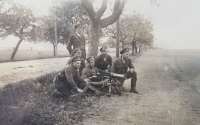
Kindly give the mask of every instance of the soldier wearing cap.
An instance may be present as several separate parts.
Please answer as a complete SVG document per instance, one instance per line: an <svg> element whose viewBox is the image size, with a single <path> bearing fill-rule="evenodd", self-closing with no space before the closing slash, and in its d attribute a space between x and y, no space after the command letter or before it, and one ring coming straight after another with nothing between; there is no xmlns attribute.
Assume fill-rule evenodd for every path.
<svg viewBox="0 0 200 125"><path fill-rule="evenodd" d="M95 58L93 57L88 57L87 60L88 66L83 69L81 77L86 80L89 80L88 83L91 83L89 84L93 87L88 87L92 90L95 91L96 94L99 95L103 92L100 91L96 88L94 87L99 87L101 86L102 88L102 85L108 83L109 80L105 79L107 80L102 81L94 82L96 81L91 81L88 79L91 78L93 76L98 76L96 75L100 73L99 72L97 68L95 66L94 68Z"/></svg>
<svg viewBox="0 0 200 125"><path fill-rule="evenodd" d="M110 67L112 66L112 58L109 54L108 56L109 47L108 46L104 46L101 48L100 49L101 54L95 58L95 65L94 66L101 70L106 71L104 70L110 71Z"/></svg>
<svg viewBox="0 0 200 125"><path fill-rule="evenodd" d="M127 48L125 48L120 52L121 56L114 61L111 69L111 72L119 74L124 74L125 79L123 79L119 78L115 79L115 83L116 81L119 85L119 87L122 87L124 83L124 80L127 79L131 78L131 87L130 92L137 93L139 92L136 89L137 73L136 74L135 69L130 58L129 57L129 49ZM129 71L128 69L129 67Z"/></svg>
<svg viewBox="0 0 200 125"><path fill-rule="evenodd" d="M75 48L77 49L74 49L71 55L71 58L68 60L67 65L71 64L72 62L73 57L77 56L81 56L82 54L82 52L80 48ZM84 67L85 69L85 64L86 66L85 61L82 57L81 59L81 64L79 69L80 73L80 76Z"/></svg>
<svg viewBox="0 0 200 125"><path fill-rule="evenodd" d="M85 91L86 91L86 89L83 91L83 89L86 85L85 80L80 77L79 73L79 69L81 64L81 60L80 56L75 56L74 58L73 56L72 63L64 68L64 70L63 70L55 77L54 81L56 89L56 94L62 95L66 96L67 95L73 94L79 92L81 93Z"/></svg>
<svg viewBox="0 0 200 125"><path fill-rule="evenodd" d="M82 53L81 57L85 60L86 59L86 55L85 42L85 38L80 27L80 24L79 24L75 26L75 33L70 36L69 39L68 43L67 43L66 47L70 54L72 54L73 50L78 47L81 49ZM73 45L73 49L72 47Z"/></svg>

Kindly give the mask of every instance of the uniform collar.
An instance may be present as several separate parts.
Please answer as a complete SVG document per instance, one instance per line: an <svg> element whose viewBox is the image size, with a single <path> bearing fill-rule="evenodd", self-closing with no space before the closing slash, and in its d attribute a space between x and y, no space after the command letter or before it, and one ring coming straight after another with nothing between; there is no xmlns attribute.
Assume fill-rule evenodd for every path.
<svg viewBox="0 0 200 125"><path fill-rule="evenodd" d="M123 63L123 59L121 55L119 59L122 65L123 64L127 61L125 59Z"/></svg>
<svg viewBox="0 0 200 125"><path fill-rule="evenodd" d="M80 69L76 67L75 67L72 63L71 66L73 69Z"/></svg>
<svg viewBox="0 0 200 125"><path fill-rule="evenodd" d="M88 65L87 68L92 69L94 69L94 66L93 68Z"/></svg>

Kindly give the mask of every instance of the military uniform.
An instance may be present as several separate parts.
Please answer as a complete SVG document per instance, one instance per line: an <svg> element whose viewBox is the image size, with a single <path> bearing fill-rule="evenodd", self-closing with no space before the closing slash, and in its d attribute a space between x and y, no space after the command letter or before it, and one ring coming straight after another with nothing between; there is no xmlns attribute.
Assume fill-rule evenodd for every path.
<svg viewBox="0 0 200 125"><path fill-rule="evenodd" d="M96 67L101 70L111 70L107 67L110 66L111 68L112 64L112 57L109 55L104 55L102 54L98 56L95 58L95 67Z"/></svg>
<svg viewBox="0 0 200 125"><path fill-rule="evenodd" d="M95 81L89 80L88 86L91 90L95 91L96 94L99 95L103 93L96 88L96 87L101 88L102 88L103 85L109 82L107 81L109 80L103 80L102 82L102 78L100 81ZM95 67L91 67L88 65L87 67L83 69L81 77L84 79L87 79L93 76L97 76L98 73L99 75L99 72L97 68ZM88 64L90 60L94 61L94 57L89 57L88 59L87 57L87 59Z"/></svg>
<svg viewBox="0 0 200 125"><path fill-rule="evenodd" d="M82 57L81 60L81 65L79 69L79 73L81 73L79 75L83 74L82 73L82 71L85 67L86 66L85 61ZM73 57L72 57L68 60L67 65L73 64L72 63L72 61Z"/></svg>
<svg viewBox="0 0 200 125"><path fill-rule="evenodd" d="M104 47L100 48L100 52L102 52L102 54L101 54L95 58L95 65L94 66L101 70L106 70L110 71L110 68L112 65L112 57L109 55L107 53L109 51L109 47L107 46L102 46ZM105 51L106 53L104 53ZM109 65L110 67L108 67Z"/></svg>
<svg viewBox="0 0 200 125"><path fill-rule="evenodd" d="M71 89L72 91L72 89L76 91L77 86L79 88L83 88L85 86L84 81L85 80L81 78L79 74L79 70L74 66L72 64L70 65L69 65L56 76L55 82L55 86L58 92L62 93L63 95L67 95L71 94L70 91Z"/></svg>
<svg viewBox="0 0 200 125"><path fill-rule="evenodd" d="M86 54L85 43L85 39L83 35L79 35L76 33L77 34L72 34L69 39L69 42L67 43L67 47L66 47L71 55L72 53L72 52L75 48L79 47L81 49L82 53L81 57L84 59L86 59ZM73 50L72 48L73 45Z"/></svg>
<svg viewBox="0 0 200 125"><path fill-rule="evenodd" d="M125 79L123 79L121 78L117 78L116 77L115 82L118 82L120 88L121 87L122 87L124 83L125 80L126 79L132 78L131 79L131 90L135 90L137 78L137 74L134 70L134 72L128 71L127 72L128 68L130 69L135 67L133 65L131 59L129 59L129 58L125 60L125 62L122 61L122 57L120 57L116 59L113 63L111 70L111 72L119 74L124 74L125 78ZM122 52L121 53L122 55Z"/></svg>
<svg viewBox="0 0 200 125"><path fill-rule="evenodd" d="M82 70L82 75L80 76L84 79L86 79L93 76L97 75L97 73L99 73L98 69L95 67L91 68L88 66Z"/></svg>
<svg viewBox="0 0 200 125"><path fill-rule="evenodd" d="M57 95L67 95L74 94L79 91L81 90L78 88L82 88L86 86L86 84L84 80L80 77L79 70L79 64L78 66L76 62L76 65L71 64L66 66L66 67L59 72L56 76L53 81L55 84L55 86L56 90L54 94ZM72 62L81 61L81 60L80 56L76 56L72 58Z"/></svg>

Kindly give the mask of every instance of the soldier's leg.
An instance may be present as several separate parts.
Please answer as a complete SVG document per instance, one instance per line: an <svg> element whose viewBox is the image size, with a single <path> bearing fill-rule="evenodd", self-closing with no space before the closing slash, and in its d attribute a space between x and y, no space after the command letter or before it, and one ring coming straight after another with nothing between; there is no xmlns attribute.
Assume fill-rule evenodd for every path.
<svg viewBox="0 0 200 125"><path fill-rule="evenodd" d="M66 96L70 95L70 89L68 85L65 85L67 84L62 81L58 79L58 80L55 81L55 87L56 89L54 95L57 96Z"/></svg>
<svg viewBox="0 0 200 125"><path fill-rule="evenodd" d="M137 73L135 72L131 73L129 70L126 74L125 72L125 78L127 79L131 78L131 87L130 92L138 93L138 91L136 89L137 75Z"/></svg>
<svg viewBox="0 0 200 125"><path fill-rule="evenodd" d="M88 88L92 90L98 95L102 94L102 92L89 83L86 83L85 88L84 86L83 90L85 93L88 89Z"/></svg>
<svg viewBox="0 0 200 125"><path fill-rule="evenodd" d="M117 94L118 92L117 87L116 89L115 84L119 89L121 91L123 89L124 79L118 78L114 78L112 82L112 84L111 89L113 94Z"/></svg>
<svg viewBox="0 0 200 125"><path fill-rule="evenodd" d="M83 50L82 51L81 59L82 57L85 61L86 59L86 52L87 51Z"/></svg>

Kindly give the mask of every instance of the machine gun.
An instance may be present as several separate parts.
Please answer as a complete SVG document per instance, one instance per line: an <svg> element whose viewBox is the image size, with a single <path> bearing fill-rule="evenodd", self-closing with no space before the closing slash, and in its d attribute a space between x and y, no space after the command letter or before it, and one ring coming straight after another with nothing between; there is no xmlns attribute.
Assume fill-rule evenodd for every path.
<svg viewBox="0 0 200 125"><path fill-rule="evenodd" d="M121 91L118 87L117 84L113 83L112 79L115 78L120 78L124 79L124 75L122 74L118 74L110 72L100 70L99 73L100 71L100 76L104 77L102 78L104 79L109 78L110 83L109 88L109 95L111 95L111 86L114 86L116 89L118 94L121 96Z"/></svg>

